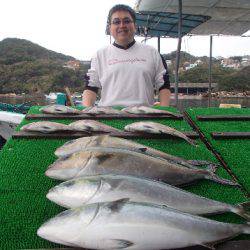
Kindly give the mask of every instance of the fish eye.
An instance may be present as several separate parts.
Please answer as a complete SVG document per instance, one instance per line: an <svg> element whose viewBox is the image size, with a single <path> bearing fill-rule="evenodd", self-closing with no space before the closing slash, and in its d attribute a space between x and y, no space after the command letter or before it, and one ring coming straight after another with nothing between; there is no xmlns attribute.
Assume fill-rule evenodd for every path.
<svg viewBox="0 0 250 250"><path fill-rule="evenodd" d="M93 130L92 129L92 127L88 125L85 125L85 128L89 131Z"/></svg>
<svg viewBox="0 0 250 250"><path fill-rule="evenodd" d="M50 129L50 127L45 125L41 127L44 129L48 129L46 130Z"/></svg>
<svg viewBox="0 0 250 250"><path fill-rule="evenodd" d="M68 181L64 183L65 188L66 187L70 187L74 185L75 183L75 181Z"/></svg>
<svg viewBox="0 0 250 250"><path fill-rule="evenodd" d="M64 156L58 159L60 161L62 161L70 159L71 155L67 155L65 156Z"/></svg>

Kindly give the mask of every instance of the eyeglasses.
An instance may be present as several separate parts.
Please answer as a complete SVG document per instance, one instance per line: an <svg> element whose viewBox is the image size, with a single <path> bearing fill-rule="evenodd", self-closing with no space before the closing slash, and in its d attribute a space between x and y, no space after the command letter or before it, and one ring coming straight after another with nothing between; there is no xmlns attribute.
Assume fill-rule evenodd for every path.
<svg viewBox="0 0 250 250"><path fill-rule="evenodd" d="M114 18L111 23L112 24L117 26L121 24L122 23L126 25L131 24L129 23L133 23L133 20L129 19L130 18L125 18L122 20L118 18Z"/></svg>

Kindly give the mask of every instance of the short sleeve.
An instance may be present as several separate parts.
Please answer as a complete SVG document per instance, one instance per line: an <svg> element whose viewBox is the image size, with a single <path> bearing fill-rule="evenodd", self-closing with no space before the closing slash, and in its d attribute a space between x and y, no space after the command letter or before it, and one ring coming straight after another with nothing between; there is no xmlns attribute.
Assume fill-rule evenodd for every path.
<svg viewBox="0 0 250 250"><path fill-rule="evenodd" d="M88 79L87 87L90 87L101 88L101 84L99 80L98 67L98 60L97 55L96 55L92 57L91 62L91 66L87 73Z"/></svg>
<svg viewBox="0 0 250 250"><path fill-rule="evenodd" d="M168 72L167 65L164 60L162 56L160 55L158 51L155 50L155 73L156 71L155 78L155 85L157 89L164 89L162 88L170 89L170 85L169 76Z"/></svg>

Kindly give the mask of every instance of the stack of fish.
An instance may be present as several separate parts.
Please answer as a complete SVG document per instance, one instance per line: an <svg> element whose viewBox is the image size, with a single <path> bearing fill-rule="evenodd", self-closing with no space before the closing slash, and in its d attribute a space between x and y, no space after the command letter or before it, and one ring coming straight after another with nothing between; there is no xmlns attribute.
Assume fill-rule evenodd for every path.
<svg viewBox="0 0 250 250"><path fill-rule="evenodd" d="M104 124L95 120L79 120L66 125L61 123L46 121L33 122L23 126L20 131L32 132L51 133L55 132L68 131L74 132L78 131L88 133L95 132L99 132L106 133L115 132L119 131L119 130Z"/></svg>
<svg viewBox="0 0 250 250"><path fill-rule="evenodd" d="M41 112L47 114L55 114L64 115L62 114L73 115L86 114L93 115L106 114L111 115L132 114L136 114L138 115L142 114L159 115L163 114L168 115L175 117L177 115L169 111L163 110L159 110L151 107L139 105L140 106L134 106L125 108L121 110L118 110L111 107L102 107L98 106L88 107L82 110L80 110L70 107L62 105L49 105L40 109Z"/></svg>
<svg viewBox="0 0 250 250"><path fill-rule="evenodd" d="M117 132L121 132L121 131L112 127L102 123L95 120L79 120L66 125L61 123L46 121L33 122L23 126L20 131L50 133L62 131L80 132L84 132L88 134L95 132L108 133ZM166 134L183 139L192 145L197 146L196 142L189 138L183 133L169 126L154 122L148 121L143 121L141 122L136 122L125 126L124 130L131 132L138 132L146 134L148 133L153 134Z"/></svg>
<svg viewBox="0 0 250 250"><path fill-rule="evenodd" d="M249 221L250 215L243 209L250 204L231 205L201 197L185 191L175 186L180 186L188 184L200 179L208 179L220 183L230 185L238 185L229 180L222 179L215 174L216 165L207 161L193 160L186 160L131 141L106 135L79 138L68 142L54 152L60 158L48 168L46 173L48 177L66 181L51 189L47 195L47 198L68 209L42 225L37 232L39 236L53 242L69 246L93 249L163 249L179 248L196 245L202 245L212 248L214 244L242 233L250 234L250 225L224 223L211 220L198 216L200 215L233 212Z"/></svg>

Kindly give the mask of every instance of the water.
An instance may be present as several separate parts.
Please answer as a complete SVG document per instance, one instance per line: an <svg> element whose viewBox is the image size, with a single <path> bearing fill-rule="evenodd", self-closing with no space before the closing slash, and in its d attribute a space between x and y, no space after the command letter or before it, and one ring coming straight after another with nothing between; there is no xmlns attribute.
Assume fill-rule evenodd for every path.
<svg viewBox="0 0 250 250"><path fill-rule="evenodd" d="M11 97L1 97L0 95L0 102L12 104L21 104L25 102L30 102L30 106L37 105L43 106L46 105L51 104L51 101L50 101L43 96L37 96L23 95L25 96ZM195 107L208 107L208 98L205 98L199 99L190 97L190 99L179 99L178 102L178 109L182 111L188 108ZM250 98L244 97L240 98L212 98L211 101L211 107L219 107L220 103L235 104L241 104L242 107L250 107ZM172 106L173 106L175 102L172 98L170 104Z"/></svg>
<svg viewBox="0 0 250 250"><path fill-rule="evenodd" d="M45 97L46 96L40 95L35 95L37 96L29 95L21 95L23 96L10 97L4 96L0 96L0 102L4 103L13 104L18 104L29 103L27 104L33 106L36 105L42 105L40 106L46 105L50 103Z"/></svg>
<svg viewBox="0 0 250 250"><path fill-rule="evenodd" d="M241 104L241 107L250 107L250 98L244 97L240 98L212 98L211 101L211 107L219 107L219 106L221 103L226 104ZM201 99L179 99L178 102L178 109L182 111L183 111L188 108L195 107L209 107L209 102L208 98L203 98ZM171 100L170 104L171 106L175 104L174 100Z"/></svg>

